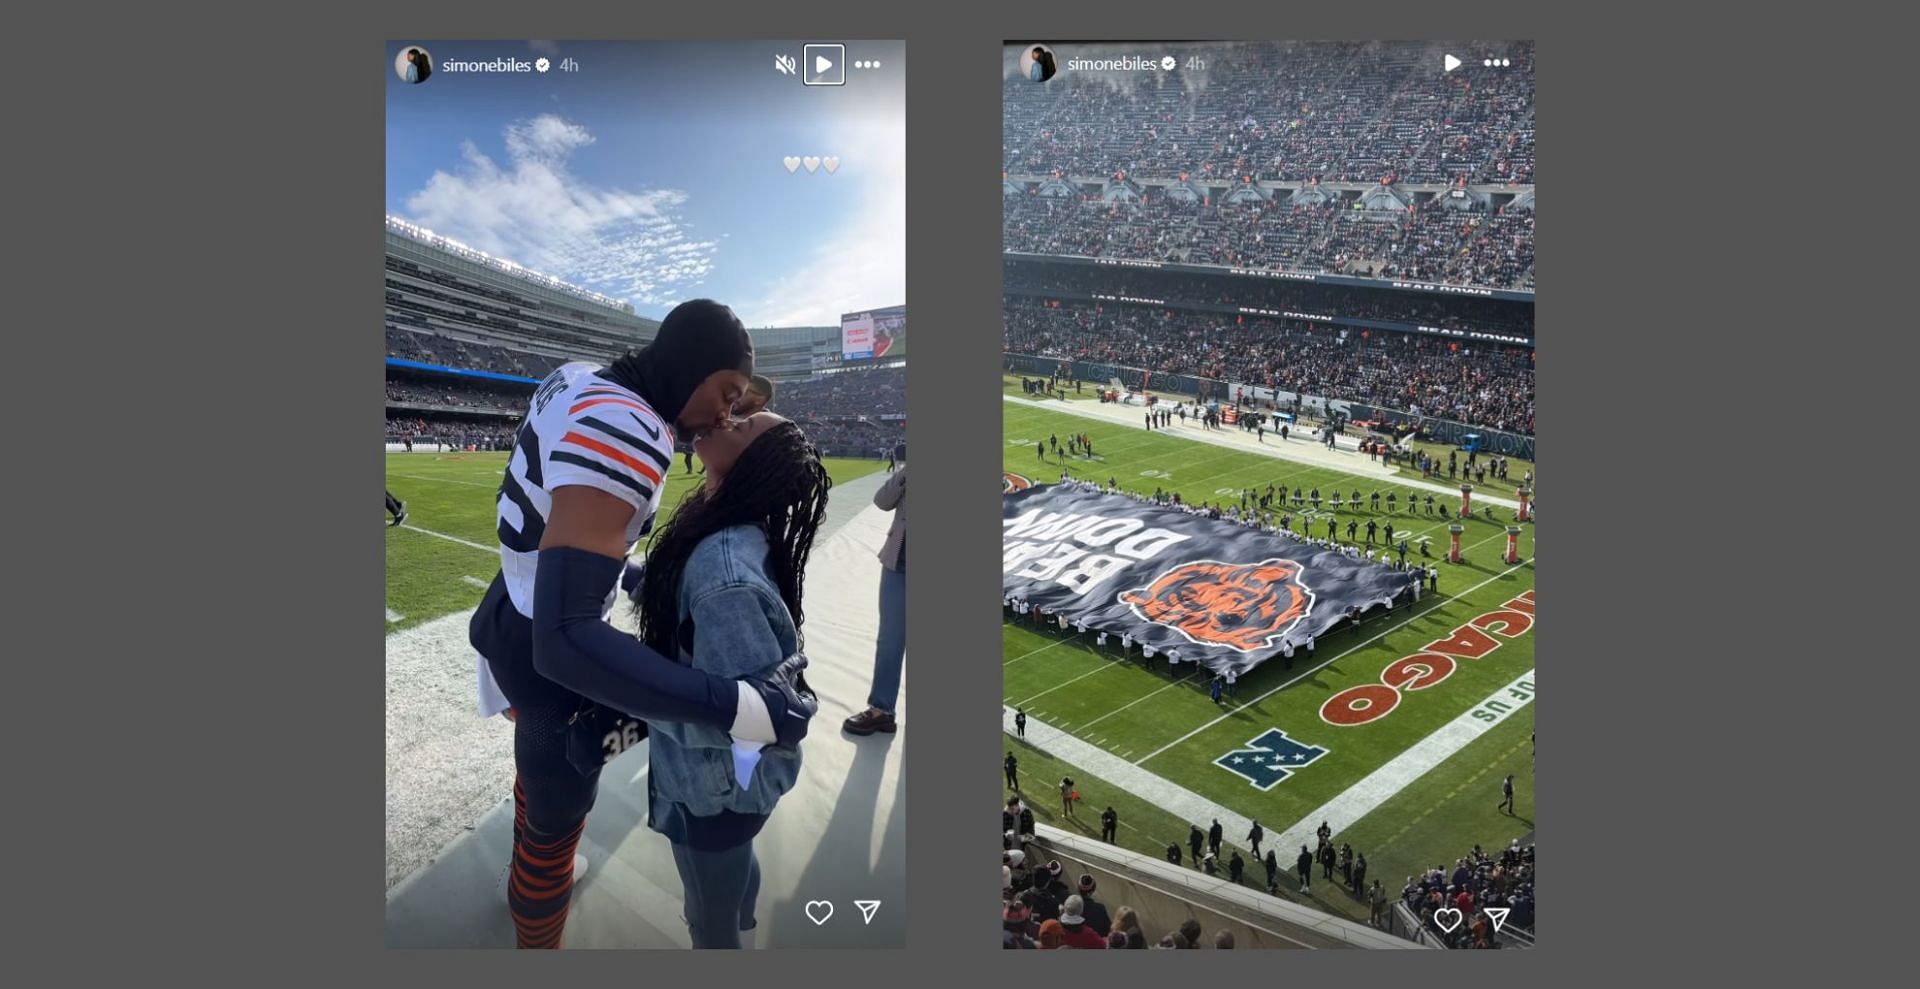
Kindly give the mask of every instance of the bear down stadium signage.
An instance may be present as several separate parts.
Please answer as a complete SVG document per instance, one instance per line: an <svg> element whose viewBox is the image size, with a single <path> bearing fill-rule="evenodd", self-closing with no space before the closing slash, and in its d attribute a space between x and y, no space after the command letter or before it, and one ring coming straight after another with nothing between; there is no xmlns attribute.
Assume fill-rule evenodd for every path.
<svg viewBox="0 0 1920 989"><path fill-rule="evenodd" d="M1219 673L1241 674L1290 647L1298 647L1344 620L1349 609L1382 606L1411 586L1413 576L1290 538L1097 491L1049 486L1026 487L1003 477L1003 594L1092 630L1130 636L1140 644Z"/></svg>

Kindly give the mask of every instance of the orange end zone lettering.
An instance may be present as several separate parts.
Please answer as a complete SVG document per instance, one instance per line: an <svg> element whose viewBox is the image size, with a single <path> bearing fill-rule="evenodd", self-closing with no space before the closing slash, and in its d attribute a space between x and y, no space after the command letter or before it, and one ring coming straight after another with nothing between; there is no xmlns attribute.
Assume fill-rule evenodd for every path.
<svg viewBox="0 0 1920 989"><path fill-rule="evenodd" d="M1384 684L1371 683L1358 685L1342 691L1326 701L1320 712L1323 721L1336 726L1357 726L1383 717L1397 706L1401 695L1395 688Z"/></svg>
<svg viewBox="0 0 1920 989"><path fill-rule="evenodd" d="M1515 638L1527 632L1534 623L1533 617L1528 614L1511 610L1499 610L1479 616L1471 620L1469 624L1483 631L1509 639Z"/></svg>
<svg viewBox="0 0 1920 989"><path fill-rule="evenodd" d="M1407 691L1421 690L1446 680L1456 668L1455 660L1443 654L1422 652L1401 658L1388 665L1381 674L1381 681L1391 687Z"/></svg>
<svg viewBox="0 0 1920 989"><path fill-rule="evenodd" d="M1455 629L1447 639L1437 640L1424 647L1425 651L1442 653L1468 659L1479 659L1497 648L1499 643L1489 636L1470 625L1464 625Z"/></svg>

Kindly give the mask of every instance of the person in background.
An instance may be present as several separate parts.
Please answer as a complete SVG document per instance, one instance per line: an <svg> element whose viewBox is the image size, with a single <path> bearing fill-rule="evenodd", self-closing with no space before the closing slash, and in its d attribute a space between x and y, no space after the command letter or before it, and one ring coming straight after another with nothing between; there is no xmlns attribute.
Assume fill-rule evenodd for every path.
<svg viewBox="0 0 1920 989"><path fill-rule="evenodd" d="M774 395L774 386L771 380L760 374L753 374L749 380L749 385L741 399L735 404L732 413L735 418L744 419L766 409L770 404Z"/></svg>
<svg viewBox="0 0 1920 989"><path fill-rule="evenodd" d="M1111 933L1114 929L1106 907L1095 900L1093 895L1097 885L1091 874L1082 874L1078 880L1078 893L1082 903L1081 913L1089 929L1103 936Z"/></svg>
<svg viewBox="0 0 1920 989"><path fill-rule="evenodd" d="M875 506L894 513L887 536L879 555L882 566L879 597L880 624L875 647L874 671L867 709L847 719L843 727L847 733L859 736L898 731L894 712L899 693L906 646L907 550L906 496L907 470L903 468L890 475L873 497Z"/></svg>
<svg viewBox="0 0 1920 989"><path fill-rule="evenodd" d="M1105 937L1090 926L1084 914L1084 897L1078 894L1070 894L1064 899L1059 922L1064 930L1064 942L1066 947L1080 949L1103 949L1107 947Z"/></svg>

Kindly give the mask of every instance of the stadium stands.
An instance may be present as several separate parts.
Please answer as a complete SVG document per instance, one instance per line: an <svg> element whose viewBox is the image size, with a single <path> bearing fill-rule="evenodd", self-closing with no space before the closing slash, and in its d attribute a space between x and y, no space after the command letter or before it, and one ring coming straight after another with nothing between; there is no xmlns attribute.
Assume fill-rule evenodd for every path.
<svg viewBox="0 0 1920 989"><path fill-rule="evenodd" d="M1406 212L1355 211L1338 205L1306 206L1274 201L1202 207L1155 199L1150 196L1141 205L1078 198L1058 200L1026 195L1003 198L1004 246L1009 251L1290 270L1530 291L1534 288L1533 215L1524 213L1494 214L1483 210L1453 211L1431 201Z"/></svg>
<svg viewBox="0 0 1920 989"><path fill-rule="evenodd" d="M1489 854L1476 845L1468 855L1458 859L1451 870L1437 865L1421 875L1410 877L1401 893L1401 902L1450 948L1495 948L1501 944L1482 909L1488 907L1506 907L1511 910L1502 928L1532 931L1535 924L1534 845L1521 845L1518 837L1497 855ZM1430 923L1435 911L1451 907L1459 910L1465 920L1451 932L1442 932Z"/></svg>
<svg viewBox="0 0 1920 989"><path fill-rule="evenodd" d="M1534 431L1534 376L1531 350L1401 333L1342 329L1286 318L1179 313L1148 307L1101 307L1085 303L1049 305L1040 300L1008 298L1004 311L1007 348L1014 352L1047 357L1074 358L1221 380L1273 385L1282 390L1336 398L1531 435Z"/></svg>
<svg viewBox="0 0 1920 989"><path fill-rule="evenodd" d="M1003 168L1014 175L1110 176L1120 171L1137 178L1181 176L1278 181L1374 182L1389 174L1406 183L1532 183L1534 179L1534 46L1528 42L1466 42L1464 46L1512 61L1498 71L1470 65L1450 74L1436 71L1446 49L1434 42L1309 42L1209 45L1204 73L1064 73L1043 87L1012 76L1003 83ZM1102 45L1082 45L1073 54L1101 58ZM1115 47L1110 54L1139 54Z"/></svg>
<svg viewBox="0 0 1920 989"><path fill-rule="evenodd" d="M1203 306L1243 307L1272 312L1300 312L1401 324L1406 329L1434 328L1472 333L1490 333L1532 341L1534 334L1534 308L1532 303L1466 296L1456 296L1244 277L1225 273L1203 274L1118 268L1027 257L1009 257L1003 267L1005 293L1085 300L1145 300L1176 308Z"/></svg>

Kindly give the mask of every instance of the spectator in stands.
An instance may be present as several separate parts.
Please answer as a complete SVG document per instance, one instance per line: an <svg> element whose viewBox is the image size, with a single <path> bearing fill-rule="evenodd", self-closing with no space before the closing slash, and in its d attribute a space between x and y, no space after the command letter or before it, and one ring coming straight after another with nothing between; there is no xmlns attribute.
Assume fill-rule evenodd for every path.
<svg viewBox="0 0 1920 989"><path fill-rule="evenodd" d="M1008 799L1003 815L1003 831L1014 835L1023 842L1032 841L1035 831L1033 815L1030 808L1026 808L1017 796Z"/></svg>
<svg viewBox="0 0 1920 989"><path fill-rule="evenodd" d="M1233 949L1235 945L1234 937L1231 931L1226 929L1221 929L1216 934L1214 940L1214 947L1217 949Z"/></svg>
<svg viewBox="0 0 1920 989"><path fill-rule="evenodd" d="M1064 930L1064 942L1067 947L1083 949L1106 949L1105 937L1090 927L1083 913L1084 901L1080 894L1070 894L1064 900L1059 921Z"/></svg>
<svg viewBox="0 0 1920 989"><path fill-rule="evenodd" d="M1296 862L1296 870L1300 880L1300 893L1309 893L1309 884L1313 861L1313 856L1303 844Z"/></svg>
<svg viewBox="0 0 1920 989"><path fill-rule="evenodd" d="M1039 947L1028 933L1031 919L1031 910L1023 903L1016 900L1004 906L1003 915L1003 948L1033 949Z"/></svg>
<svg viewBox="0 0 1920 989"><path fill-rule="evenodd" d="M1065 929L1063 924L1057 919L1046 919L1040 925L1038 942L1041 949L1055 950L1067 947Z"/></svg>
<svg viewBox="0 0 1920 989"><path fill-rule="evenodd" d="M1184 948L1197 949L1201 947L1203 931L1199 922L1195 919L1189 918L1180 925L1179 932L1179 946Z"/></svg>
<svg viewBox="0 0 1920 989"><path fill-rule="evenodd" d="M1101 935L1108 934L1113 928L1106 907L1094 899L1096 883L1092 874L1082 874L1078 881L1078 893L1082 902L1081 913L1090 929Z"/></svg>

